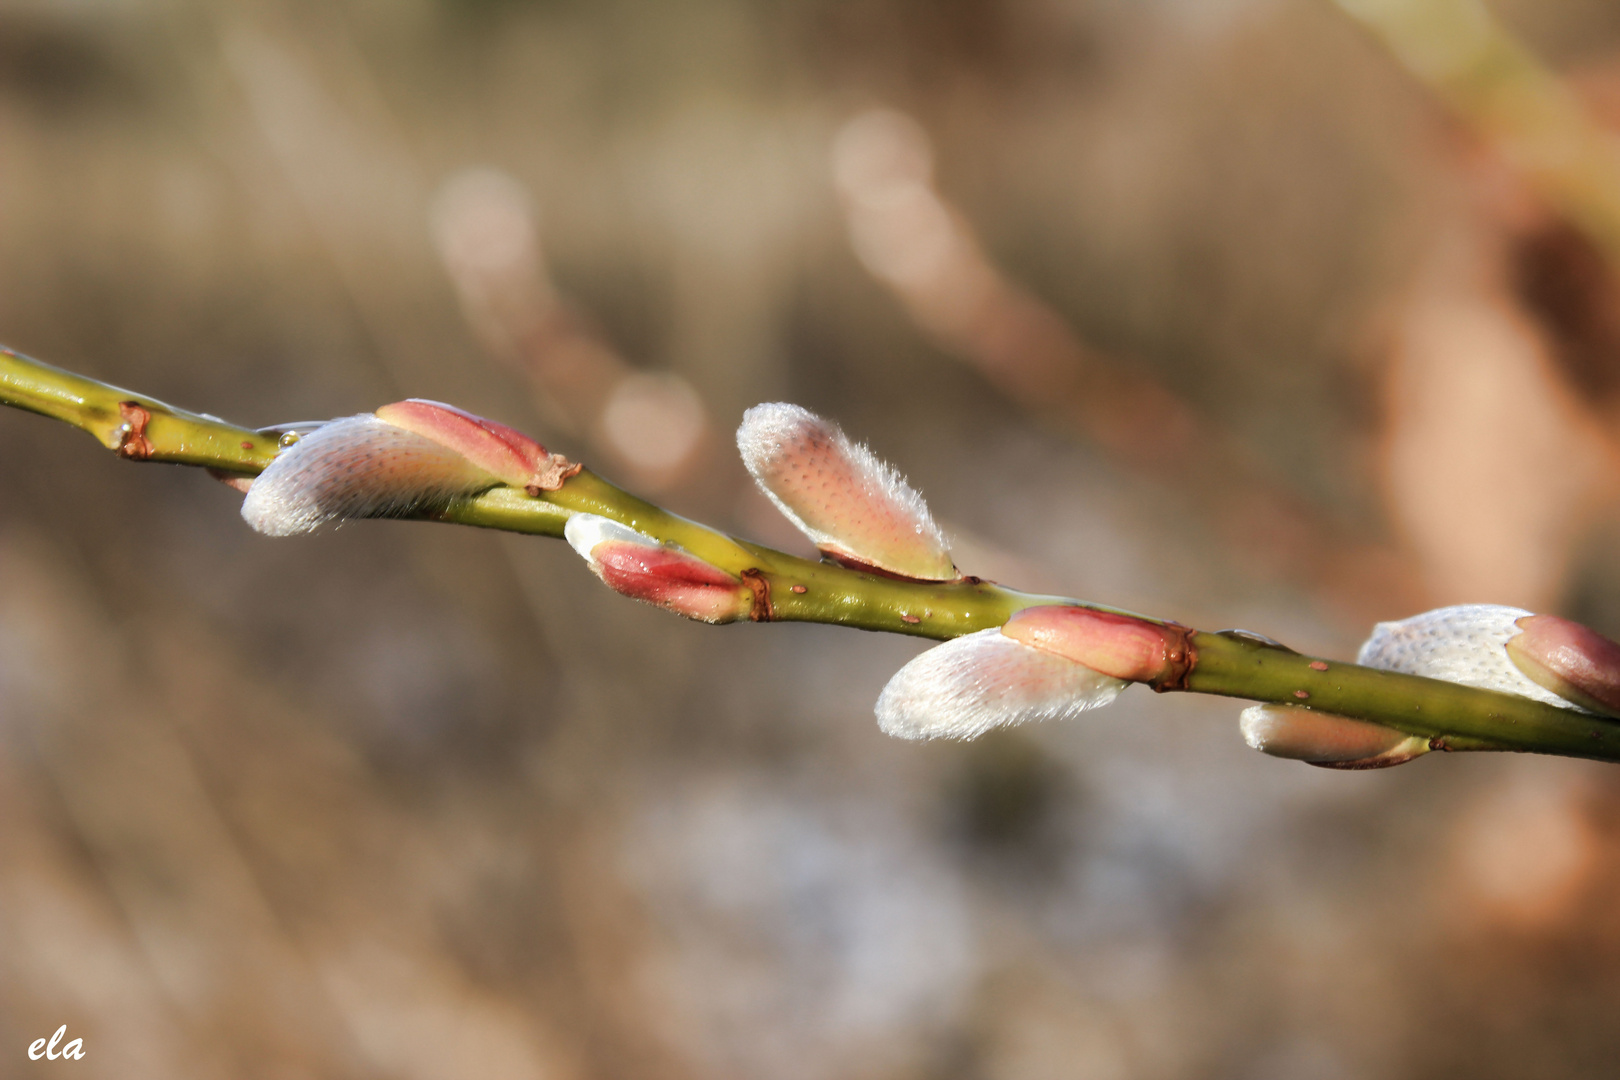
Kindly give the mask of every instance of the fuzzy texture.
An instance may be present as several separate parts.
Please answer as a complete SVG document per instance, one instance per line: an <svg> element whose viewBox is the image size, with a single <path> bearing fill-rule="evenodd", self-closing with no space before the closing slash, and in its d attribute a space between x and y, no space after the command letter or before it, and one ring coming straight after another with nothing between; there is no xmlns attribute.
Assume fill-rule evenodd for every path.
<svg viewBox="0 0 1620 1080"><path fill-rule="evenodd" d="M778 509L825 553L841 561L875 567L899 576L928 581L952 580L958 576L942 533L934 522L922 497L894 470L862 445L851 442L836 425L794 404L762 404L747 411L736 437L745 466Z"/></svg>
<svg viewBox="0 0 1620 1080"><path fill-rule="evenodd" d="M880 728L889 735L910 739L954 738L972 739L994 728L1036 721L1069 719L1086 710L1110 703L1127 684L1044 650L1020 643L994 627L951 640L921 653L899 671L884 688L875 708Z"/></svg>
<svg viewBox="0 0 1620 1080"><path fill-rule="evenodd" d="M1383 725L1314 711L1300 706L1263 704L1245 708L1240 715L1240 731L1250 747L1275 757L1297 760L1332 768L1375 768L1401 764L1429 750L1428 741Z"/></svg>
<svg viewBox="0 0 1620 1080"><path fill-rule="evenodd" d="M1515 621L1531 613L1522 609L1496 605L1463 605L1432 610L1401 621L1379 623L1358 654L1357 662L1365 666L1433 678L1525 697L1572 710L1576 706L1533 682L1513 664L1504 645L1521 631Z"/></svg>
<svg viewBox="0 0 1620 1080"><path fill-rule="evenodd" d="M573 515L565 525L564 538L587 562L593 572L615 591L695 620L719 624L747 617L753 607L753 593L739 578L690 553L601 516L581 513Z"/></svg>
<svg viewBox="0 0 1620 1080"><path fill-rule="evenodd" d="M576 513L568 519L564 531L564 539L578 554L594 567L596 561L593 554L596 547L604 542L616 542L634 544L650 547L661 546L655 538L605 517L588 513Z"/></svg>
<svg viewBox="0 0 1620 1080"><path fill-rule="evenodd" d="M453 501L495 485L499 480L442 443L383 421L371 414L360 414L323 424L280 452L270 466L252 482L242 506L241 515L255 530L275 537L307 533L332 520L353 518L403 517L441 509Z"/></svg>

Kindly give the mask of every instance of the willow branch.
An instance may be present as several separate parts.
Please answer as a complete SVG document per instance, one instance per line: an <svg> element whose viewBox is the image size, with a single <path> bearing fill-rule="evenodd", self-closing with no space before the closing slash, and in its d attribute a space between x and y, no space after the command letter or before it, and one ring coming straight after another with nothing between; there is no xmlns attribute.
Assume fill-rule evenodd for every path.
<svg viewBox="0 0 1620 1080"><path fill-rule="evenodd" d="M582 512L608 518L666 543L672 543L750 583L755 592L753 620L821 623L942 640L1001 626L1019 610L1039 605L1070 605L1122 615L1116 608L1059 597L1024 593L971 577L949 582L922 582L872 574L828 562L814 562L736 538L653 505L583 470L556 489L533 494L501 484L429 516L433 520L559 538L569 517ZM1153 689L1211 694L1289 705L1380 723L1429 740L1435 749L1510 750L1620 761L1620 724L1522 697L1303 655L1256 636L1237 631L1201 632L1164 620L1132 616L1179 633L1189 662ZM85 431L123 458L203 467L226 477L252 478L268 466L281 446L277 429L254 430L182 409L0 349L0 402L51 417Z"/></svg>

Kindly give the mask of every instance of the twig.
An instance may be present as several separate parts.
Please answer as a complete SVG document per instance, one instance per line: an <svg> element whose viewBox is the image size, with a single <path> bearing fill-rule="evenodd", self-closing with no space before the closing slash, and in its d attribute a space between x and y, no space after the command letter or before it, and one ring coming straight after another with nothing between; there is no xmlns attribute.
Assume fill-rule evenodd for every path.
<svg viewBox="0 0 1620 1080"><path fill-rule="evenodd" d="M1620 762L1620 723L1519 696L1307 656L1241 631L1204 632L1068 598L1023 593L972 577L930 583L870 573L829 562L813 562L735 538L657 507L583 470L556 489L532 494L499 484L425 517L465 525L560 537L569 518L578 512L598 515L680 548L748 583L755 593L754 620L815 622L943 640L1002 626L1017 612L1034 606L1063 605L1123 616L1165 630L1187 653L1172 678L1148 680L1155 690L1206 693L1294 706L1381 724L1429 740L1433 750L1515 750ZM198 466L242 480L258 475L273 461L281 443L276 429L253 430L184 410L0 349L0 402L57 419L88 432L102 444L128 459Z"/></svg>

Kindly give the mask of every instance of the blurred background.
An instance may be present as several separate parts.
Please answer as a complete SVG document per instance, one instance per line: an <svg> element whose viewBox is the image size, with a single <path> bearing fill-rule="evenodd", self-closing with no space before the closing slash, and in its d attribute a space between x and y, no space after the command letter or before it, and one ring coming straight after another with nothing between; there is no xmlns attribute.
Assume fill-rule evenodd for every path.
<svg viewBox="0 0 1620 1080"><path fill-rule="evenodd" d="M1618 160L1600 125L1620 116L1620 11L1602 0L1247 0L348 0L0 0L0 341L45 360L251 426L346 415L410 395L446 400L513 425L679 512L799 553L808 549L749 486L730 444L742 408L791 399L839 420L927 493L966 572L1217 628L1243 626L1321 655L1351 656L1373 622L1463 600L1551 609L1620 635L1614 452L1620 437L1620 301L1600 182L1581 189L1561 162ZM1082 723L1009 731L968 744L904 745L877 732L871 703L918 643L810 625L699 627L608 593L562 543L419 523L359 522L309 539L267 540L240 522L238 494L193 470L129 466L61 424L6 412L0 430L0 1076L43 1074L24 1048L62 1025L86 1042L81 1077L938 1078L952 1080L1612 1076L1620 1042L1620 770L1567 760L1441 754L1389 772L1335 773L1253 754L1237 734L1238 703L1134 692ZM1558 80L1471 81L1468 52L1516 41ZM1546 161L1522 152L1526 129L1555 144Z"/></svg>

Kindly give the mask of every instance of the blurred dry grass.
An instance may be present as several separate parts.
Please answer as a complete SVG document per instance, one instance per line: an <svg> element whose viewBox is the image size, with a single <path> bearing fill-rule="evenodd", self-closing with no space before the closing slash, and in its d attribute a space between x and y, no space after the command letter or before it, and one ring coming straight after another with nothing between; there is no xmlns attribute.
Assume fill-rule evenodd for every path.
<svg viewBox="0 0 1620 1080"><path fill-rule="evenodd" d="M0 0L0 340L59 364L250 424L343 415L407 395L443 398L525 428L698 518L790 546L727 449L742 407L786 397L835 416L910 474L956 534L966 570L1215 626L1247 625L1314 651L1349 653L1373 617L1396 617L1433 598L1528 602L1620 631L1613 466L1616 341L1610 272L1467 139L1368 37L1328 5L1301 0L1106 2L477 2L142 4ZM25 1046L64 1023L87 1044L86 1077L1256 1077L1606 1077L1616 1056L1620 787L1609 768L1560 761L1440 758L1383 774L1329 774L1253 755L1237 739L1234 705L1136 694L1082 725L1008 733L970 745L902 746L877 734L870 702L916 645L813 626L699 628L608 595L562 545L423 525L362 522L307 541L266 541L240 524L235 493L182 470L128 467L66 429L17 413L0 423L0 1075L34 1075ZM1562 68L1599 67L1620 33L1608 4L1517 0L1502 14ZM838 134L875 107L908 118L863 187L834 180Z"/></svg>

